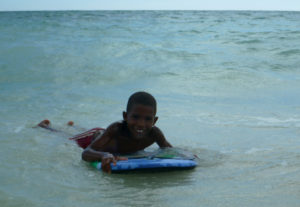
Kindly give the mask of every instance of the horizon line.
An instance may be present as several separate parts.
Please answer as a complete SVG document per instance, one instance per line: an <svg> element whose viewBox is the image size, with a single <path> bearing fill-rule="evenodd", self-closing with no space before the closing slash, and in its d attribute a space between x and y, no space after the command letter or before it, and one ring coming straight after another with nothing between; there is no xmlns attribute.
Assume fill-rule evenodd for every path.
<svg viewBox="0 0 300 207"><path fill-rule="evenodd" d="M36 10L0 10L0 12L31 12L54 11L98 11L249 11L247 12L252 11L271 12L299 12L300 10L283 10L277 9L279 10L273 9L260 9L262 10L254 9L40 9Z"/></svg>

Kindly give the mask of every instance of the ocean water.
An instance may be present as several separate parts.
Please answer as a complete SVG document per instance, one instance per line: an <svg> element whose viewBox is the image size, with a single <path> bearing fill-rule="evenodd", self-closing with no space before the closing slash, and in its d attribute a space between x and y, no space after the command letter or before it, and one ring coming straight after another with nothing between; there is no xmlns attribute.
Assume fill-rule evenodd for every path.
<svg viewBox="0 0 300 207"><path fill-rule="evenodd" d="M0 199L1 207L16 206L20 207L46 206L104 206L157 206L250 207L299 207L300 200L300 12L209 11L55 11L51 12L0 12ZM148 91L156 97L158 104L158 125L172 145L199 155L199 165L196 169L187 171L156 173L141 173L110 175L95 170L81 160L81 149L68 139L68 134L51 133L46 130L32 127L45 118L49 119L54 127L72 134L97 126L106 127L114 121L121 120L128 98L132 93L141 90ZM74 120L76 128L65 126L69 120ZM154 145L146 150L154 150L158 147Z"/></svg>

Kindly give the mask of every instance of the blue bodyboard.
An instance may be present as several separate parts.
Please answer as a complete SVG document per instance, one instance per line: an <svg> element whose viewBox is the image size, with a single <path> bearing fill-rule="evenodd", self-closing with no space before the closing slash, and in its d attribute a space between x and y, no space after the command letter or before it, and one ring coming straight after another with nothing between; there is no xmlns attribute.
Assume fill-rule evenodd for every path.
<svg viewBox="0 0 300 207"><path fill-rule="evenodd" d="M195 160L185 159L167 159L155 158L151 159L147 158L141 158L137 159L130 159L122 161L118 161L115 165L111 164L111 168L112 172L122 172L131 171L146 170L150 171L155 170L170 170L189 169L193 168L197 166L197 162ZM101 162L92 162L91 165L99 170L101 170Z"/></svg>

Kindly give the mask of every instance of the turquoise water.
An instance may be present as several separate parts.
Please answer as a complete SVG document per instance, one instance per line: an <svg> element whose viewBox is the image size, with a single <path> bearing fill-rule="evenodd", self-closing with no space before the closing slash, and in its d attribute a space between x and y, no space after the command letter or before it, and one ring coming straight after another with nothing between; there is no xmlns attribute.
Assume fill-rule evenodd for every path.
<svg viewBox="0 0 300 207"><path fill-rule="evenodd" d="M300 205L300 65L300 12L294 12L208 11L86 11L55 12L0 12L0 156L0 199L2 207L13 206L98 206L228 206L232 207L249 206L295 207ZM116 120L120 120L128 98L132 93L140 90L148 91L156 97L158 104L158 125L173 145L197 154L199 158L199 167L193 170L180 172L107 175L95 170L81 160L81 150L63 134L50 133L45 130L31 128L44 118L50 119L54 127L73 133L81 130L66 127L68 120L73 120L75 125L86 129L98 126L105 127ZM158 146L153 146L148 150L155 150Z"/></svg>

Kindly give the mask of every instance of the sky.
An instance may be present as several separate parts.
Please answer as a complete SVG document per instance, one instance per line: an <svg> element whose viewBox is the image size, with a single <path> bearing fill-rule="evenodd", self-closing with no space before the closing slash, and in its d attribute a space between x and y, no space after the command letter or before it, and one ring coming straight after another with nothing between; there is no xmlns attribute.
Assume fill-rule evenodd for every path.
<svg viewBox="0 0 300 207"><path fill-rule="evenodd" d="M16 11L49 10L272 10L295 11L300 11L300 0L0 0L0 11Z"/></svg>

